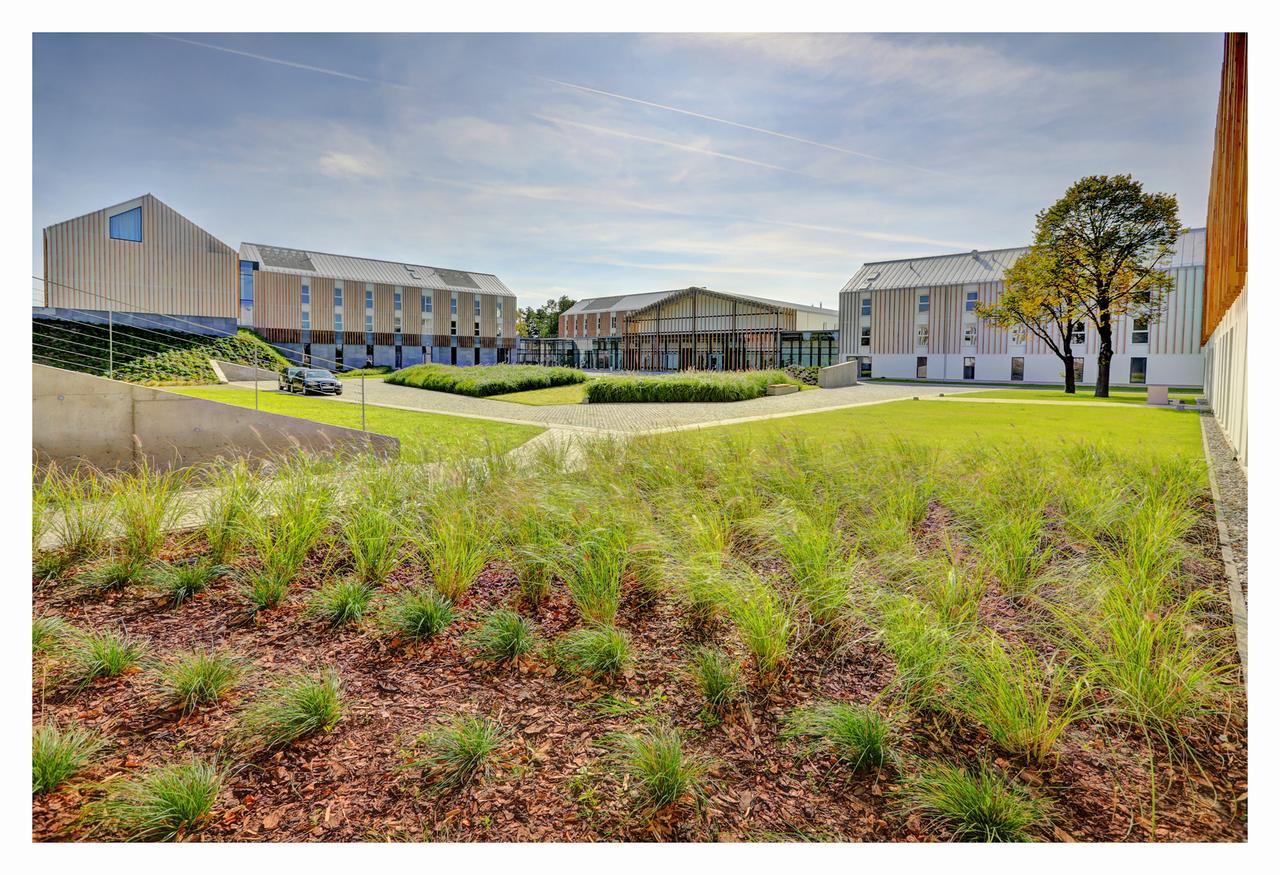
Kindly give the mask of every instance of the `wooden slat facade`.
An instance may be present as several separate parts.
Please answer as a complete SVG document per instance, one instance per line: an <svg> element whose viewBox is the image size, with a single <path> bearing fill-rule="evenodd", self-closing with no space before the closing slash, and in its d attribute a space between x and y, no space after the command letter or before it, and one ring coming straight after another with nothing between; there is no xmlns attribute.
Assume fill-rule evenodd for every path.
<svg viewBox="0 0 1280 875"><path fill-rule="evenodd" d="M1206 342L1244 287L1248 270L1248 252L1247 33L1227 33L1224 40L1224 54L1209 196L1206 241L1206 266L1201 343Z"/></svg>
<svg viewBox="0 0 1280 875"><path fill-rule="evenodd" d="M115 310L166 315L235 318L237 314L238 253L150 194L43 229L46 306L82 310ZM136 208L141 210L141 242L110 238L110 217Z"/></svg>

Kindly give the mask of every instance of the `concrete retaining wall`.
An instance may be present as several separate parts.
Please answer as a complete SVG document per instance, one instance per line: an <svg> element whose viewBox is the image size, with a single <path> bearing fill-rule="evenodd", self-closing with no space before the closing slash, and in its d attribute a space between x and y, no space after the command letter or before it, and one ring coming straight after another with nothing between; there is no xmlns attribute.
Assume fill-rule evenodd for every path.
<svg viewBox="0 0 1280 875"><path fill-rule="evenodd" d="M837 388L857 385L859 363L855 360L825 367L818 369L818 385L822 388Z"/></svg>
<svg viewBox="0 0 1280 875"><path fill-rule="evenodd" d="M278 375L276 371L262 367L255 367L218 360L210 360L216 362L217 367L228 381L234 382L255 380L255 370L257 380L276 380Z"/></svg>
<svg viewBox="0 0 1280 875"><path fill-rule="evenodd" d="M220 403L37 364L33 366L33 450L39 463L55 461L61 464L86 462L104 470L131 468L144 460L159 468L190 466L223 456L245 456L263 458L298 449L314 451L365 450L388 456L399 453L398 439Z"/></svg>

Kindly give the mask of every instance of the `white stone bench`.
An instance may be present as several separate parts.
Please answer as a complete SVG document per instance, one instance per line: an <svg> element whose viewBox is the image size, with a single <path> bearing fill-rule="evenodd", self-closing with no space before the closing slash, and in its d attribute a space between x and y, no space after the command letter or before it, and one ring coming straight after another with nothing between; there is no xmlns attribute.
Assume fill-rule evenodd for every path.
<svg viewBox="0 0 1280 875"><path fill-rule="evenodd" d="M1169 386L1165 385L1148 385L1147 390L1147 405L1152 406L1168 406L1169 398Z"/></svg>

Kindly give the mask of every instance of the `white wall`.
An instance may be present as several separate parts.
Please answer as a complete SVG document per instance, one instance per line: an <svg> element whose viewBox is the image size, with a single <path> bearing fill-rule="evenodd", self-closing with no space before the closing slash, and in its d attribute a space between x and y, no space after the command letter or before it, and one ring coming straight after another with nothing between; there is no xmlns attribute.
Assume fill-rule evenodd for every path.
<svg viewBox="0 0 1280 875"><path fill-rule="evenodd" d="M1147 355L1147 384L1162 384L1180 386L1199 386L1203 377L1203 355ZM1024 355L1024 382L1057 384L1063 382L1063 364L1054 355ZM916 379L916 355L877 355L872 357L873 378L900 379ZM1012 354L975 355L975 382L1010 382ZM960 381L964 379L964 355L936 355L928 355L928 380ZM1111 370L1113 385L1129 385L1130 355L1113 355ZM1084 357L1083 383L1091 384L1096 381L1098 373L1096 354Z"/></svg>
<svg viewBox="0 0 1280 875"><path fill-rule="evenodd" d="M1204 349L1204 384L1208 401L1225 434L1235 450L1241 465L1247 469L1248 457L1247 325L1247 299L1248 293L1247 279L1243 290L1212 334Z"/></svg>

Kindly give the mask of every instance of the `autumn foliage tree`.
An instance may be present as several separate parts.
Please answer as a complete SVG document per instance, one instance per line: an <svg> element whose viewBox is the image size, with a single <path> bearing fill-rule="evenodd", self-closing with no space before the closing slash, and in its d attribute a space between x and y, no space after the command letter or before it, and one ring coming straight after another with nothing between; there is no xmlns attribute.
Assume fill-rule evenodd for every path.
<svg viewBox="0 0 1280 875"><path fill-rule="evenodd" d="M1061 298L1093 324L1099 339L1096 397L1108 397L1115 321L1126 315L1155 323L1174 281L1166 266L1181 232L1175 195L1145 192L1141 183L1129 175L1087 176L1071 186L1060 200L1037 215L1035 240L1031 249L1038 267L1027 278L1048 283L1032 286Z"/></svg>
<svg viewBox="0 0 1280 875"><path fill-rule="evenodd" d="M1002 295L995 304L980 304L976 311L979 316L1004 329L1020 327L1043 342L1064 365L1065 393L1074 394L1076 390L1074 360L1071 338L1073 325L1081 319L1082 311L1070 285L1070 279L1059 271L1055 262L1042 251L1033 247L1006 270Z"/></svg>

